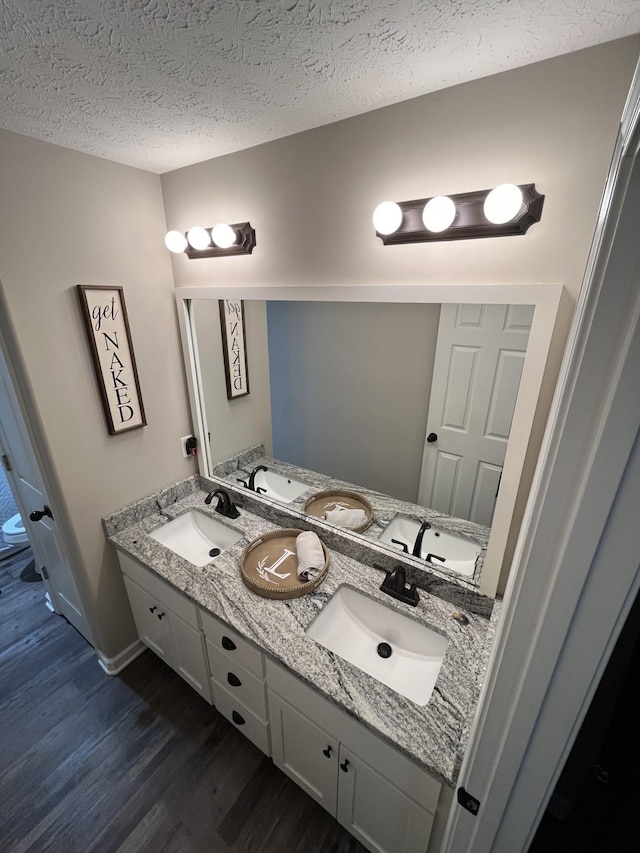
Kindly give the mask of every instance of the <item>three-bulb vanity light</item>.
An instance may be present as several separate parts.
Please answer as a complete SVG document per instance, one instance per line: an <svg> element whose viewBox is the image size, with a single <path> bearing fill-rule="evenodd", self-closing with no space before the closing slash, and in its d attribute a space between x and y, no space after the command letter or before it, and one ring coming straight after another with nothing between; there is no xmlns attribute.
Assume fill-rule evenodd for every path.
<svg viewBox="0 0 640 853"><path fill-rule="evenodd" d="M256 244L255 231L248 222L230 225L222 222L210 228L195 225L185 233L174 230L168 232L165 237L165 245L173 253L186 253L189 258L204 258L245 254L251 254Z"/></svg>
<svg viewBox="0 0 640 853"><path fill-rule="evenodd" d="M382 202L374 211L373 223L377 233L384 245L417 242L463 239L524 234L533 223L540 221L544 198L535 188L534 184L519 185L503 184L493 189L396 203L389 201Z"/></svg>

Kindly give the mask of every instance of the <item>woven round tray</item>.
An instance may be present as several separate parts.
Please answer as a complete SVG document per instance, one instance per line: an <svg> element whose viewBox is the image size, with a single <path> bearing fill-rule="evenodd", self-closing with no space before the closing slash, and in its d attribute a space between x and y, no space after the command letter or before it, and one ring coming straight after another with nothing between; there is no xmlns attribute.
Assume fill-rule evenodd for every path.
<svg viewBox="0 0 640 853"><path fill-rule="evenodd" d="M366 514L366 522L356 527L343 527L342 529L354 532L362 532L367 529L373 520L373 509L368 500L354 491L330 489L315 493L306 500L304 506L304 511L311 515L323 519L326 512L341 507L348 509L362 509Z"/></svg>
<svg viewBox="0 0 640 853"><path fill-rule="evenodd" d="M303 581L297 577L296 537L304 531L297 529L280 529L259 537L251 542L242 553L241 562L241 577L246 586L259 595L275 599L290 599L300 597L310 592L322 582L328 569L329 553L325 545L321 542L325 558L324 566L316 577L308 581Z"/></svg>

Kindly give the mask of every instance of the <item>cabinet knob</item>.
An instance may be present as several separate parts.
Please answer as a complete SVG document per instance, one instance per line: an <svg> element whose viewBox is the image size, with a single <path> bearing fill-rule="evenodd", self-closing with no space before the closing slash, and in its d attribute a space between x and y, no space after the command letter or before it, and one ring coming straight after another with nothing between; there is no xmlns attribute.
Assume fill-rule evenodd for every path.
<svg viewBox="0 0 640 853"><path fill-rule="evenodd" d="M322 751L324 755L328 758L331 756L332 748L331 744L324 749Z"/></svg>
<svg viewBox="0 0 640 853"><path fill-rule="evenodd" d="M227 680L230 685L234 687L239 687L242 683L240 679L233 673L229 672L227 676Z"/></svg>
<svg viewBox="0 0 640 853"><path fill-rule="evenodd" d="M341 764L340 765L341 770L346 773L348 772L349 762L349 760L345 759L345 761Z"/></svg>
<svg viewBox="0 0 640 853"><path fill-rule="evenodd" d="M231 651L235 650L237 648L235 643L226 635L222 637L221 643L224 649Z"/></svg>
<svg viewBox="0 0 640 853"><path fill-rule="evenodd" d="M240 713L234 710L232 713L232 721L238 725L243 725L245 724L245 720Z"/></svg>
<svg viewBox="0 0 640 853"><path fill-rule="evenodd" d="M155 604L154 606L149 608L149 612L152 613L157 610L157 606Z"/></svg>

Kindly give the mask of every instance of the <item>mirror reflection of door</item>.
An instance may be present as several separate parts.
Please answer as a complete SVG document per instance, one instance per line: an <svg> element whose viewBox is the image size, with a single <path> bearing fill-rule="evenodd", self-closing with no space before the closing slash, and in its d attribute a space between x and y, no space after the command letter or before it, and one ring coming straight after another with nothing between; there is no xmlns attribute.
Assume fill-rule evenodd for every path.
<svg viewBox="0 0 640 853"><path fill-rule="evenodd" d="M441 310L418 502L438 511L490 526L492 519L534 311L533 305L443 305Z"/></svg>

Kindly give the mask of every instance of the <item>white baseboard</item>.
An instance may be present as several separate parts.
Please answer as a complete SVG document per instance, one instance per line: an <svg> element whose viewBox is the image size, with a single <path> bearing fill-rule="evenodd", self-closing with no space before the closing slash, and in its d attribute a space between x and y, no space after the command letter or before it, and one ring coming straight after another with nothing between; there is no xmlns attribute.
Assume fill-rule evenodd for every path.
<svg viewBox="0 0 640 853"><path fill-rule="evenodd" d="M107 657L103 652L98 649L97 652L99 664L108 675L116 675L120 672L127 666L145 650L146 646L138 639L128 647L114 657Z"/></svg>

